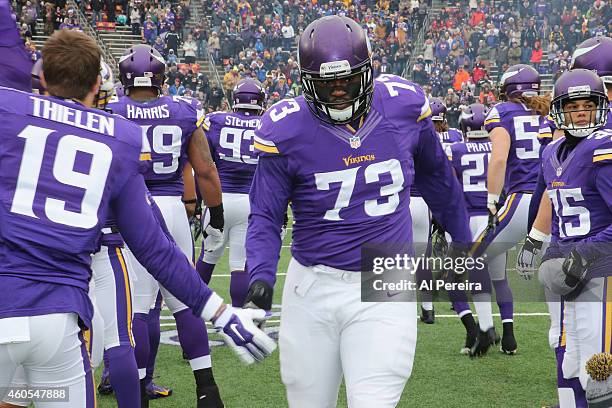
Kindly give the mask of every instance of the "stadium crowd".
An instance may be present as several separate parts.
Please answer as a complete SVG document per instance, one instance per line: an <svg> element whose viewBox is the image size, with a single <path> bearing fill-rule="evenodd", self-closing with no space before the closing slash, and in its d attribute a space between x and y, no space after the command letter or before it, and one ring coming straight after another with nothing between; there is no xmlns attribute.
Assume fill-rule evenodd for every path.
<svg viewBox="0 0 612 408"><path fill-rule="evenodd" d="M470 0L458 2L448 2L438 15L430 19L423 46L418 52L416 61L412 67L412 79L421 85L433 96L443 98L449 110L449 122L454 126L461 107L477 102L490 106L497 102L496 83L508 66L520 63L533 65L542 74L552 74L553 81L568 68L571 62L571 51L582 41L596 35L609 35L612 30L612 8L603 0L529 0L490 2ZM499 75L490 77L493 70Z"/></svg>
<svg viewBox="0 0 612 408"><path fill-rule="evenodd" d="M471 0L448 2L437 15L430 17L422 46L415 50L415 38L431 6L426 0L332 0L328 1L304 0L194 0L145 2L140 0L80 0L78 4L95 27L96 23L105 22L131 26L132 32L161 53L168 63L168 80L163 93L198 97L212 110L225 109L233 87L243 77L255 77L265 86L269 104L301 93L296 46L303 29L313 20L323 15L340 14L356 19L367 31L372 46L375 76L385 73L402 74L413 53L418 55L411 67L412 79L424 87L431 96L442 97L449 109L449 121L453 126L462 106L478 101L489 106L497 102L496 84L502 72L513 63L533 64L542 74L552 74L554 80L570 65L570 50L586 38L596 35L608 35L612 30L612 8L603 0L524 0L495 2ZM80 29L74 10L66 5L66 0L45 3L34 0L19 0L15 5L22 33L26 39L36 35L36 17L43 17L45 35L59 28ZM222 68L222 88L201 71L197 59L207 59L208 51ZM190 28L185 25L190 16L190 1L202 1L203 10L212 17ZM41 57L33 42L25 41L34 59Z"/></svg>
<svg viewBox="0 0 612 408"><path fill-rule="evenodd" d="M305 27L316 18L333 14L346 15L358 21L367 31L372 46L375 74L388 73L401 74L412 53L414 36L424 20L429 5L424 1L376 1L372 0L356 1L316 1L306 0L264 1L258 0L250 2L246 0L231 1L219 0L209 0L205 2L205 9L211 10L211 31L206 43L217 61L221 63L225 70L223 84L226 94L230 92L237 81L243 77L252 76L262 82L269 96L270 103L299 94L301 89L297 66L296 44ZM199 38L201 44L206 38L202 29Z"/></svg>

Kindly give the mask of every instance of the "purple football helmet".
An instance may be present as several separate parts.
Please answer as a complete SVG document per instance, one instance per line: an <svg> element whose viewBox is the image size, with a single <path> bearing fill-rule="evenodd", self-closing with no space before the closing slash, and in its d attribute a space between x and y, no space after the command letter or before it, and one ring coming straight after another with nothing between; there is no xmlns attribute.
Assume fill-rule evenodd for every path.
<svg viewBox="0 0 612 408"><path fill-rule="evenodd" d="M165 61L163 57L157 50L150 46L145 44L139 44L130 48L125 55L122 56L119 62L120 81L123 85L125 94L129 95L129 89L133 87L154 87L161 93L163 84L165 79Z"/></svg>
<svg viewBox="0 0 612 408"><path fill-rule="evenodd" d="M479 103L474 103L462 109L459 119L459 124L462 131L465 136L470 139L473 138L487 138L489 135L484 126L485 118L488 112L488 108L484 105Z"/></svg>
<svg viewBox="0 0 612 408"><path fill-rule="evenodd" d="M442 100L438 98L430 98L429 101L430 108L432 116L431 117L432 121L446 121L445 117L447 110L447 108Z"/></svg>
<svg viewBox="0 0 612 408"><path fill-rule="evenodd" d="M573 54L571 69L581 68L596 71L597 75L601 77L606 84L612 84L612 38L601 36L588 39L579 44Z"/></svg>
<svg viewBox="0 0 612 408"><path fill-rule="evenodd" d="M32 91L39 94L44 95L46 90L42 85L40 79L42 72L43 62L42 58L39 58L32 67L31 71L31 75Z"/></svg>
<svg viewBox="0 0 612 408"><path fill-rule="evenodd" d="M603 81L594 71L585 69L574 69L565 72L558 78L554 85L551 106L550 114L559 129L567 130L570 134L576 137L585 137L589 135L606 124L609 105L606 89ZM576 124L570 114L580 112L571 108L567 109L567 104L579 100L590 100L595 104L595 108L583 111L588 112L590 119L584 118L589 122L582 124Z"/></svg>
<svg viewBox="0 0 612 408"><path fill-rule="evenodd" d="M507 98L515 98L523 95L528 97L537 96L539 93L541 83L539 73L531 66L523 64L517 64L511 66L505 71L500 80L500 89L502 94Z"/></svg>
<svg viewBox="0 0 612 408"><path fill-rule="evenodd" d="M233 105L232 109L235 111L240 110L254 110L261 114L265 109L265 100L266 94L261 84L258 80L250 78L246 78L239 81L233 89Z"/></svg>
<svg viewBox="0 0 612 408"><path fill-rule="evenodd" d="M318 18L307 26L300 38L298 49L298 61L304 96L311 111L323 121L335 124L343 124L351 122L363 116L369 109L372 101L374 84L370 44L365 30L351 18L335 15ZM345 95L337 96L338 90L342 91Z"/></svg>

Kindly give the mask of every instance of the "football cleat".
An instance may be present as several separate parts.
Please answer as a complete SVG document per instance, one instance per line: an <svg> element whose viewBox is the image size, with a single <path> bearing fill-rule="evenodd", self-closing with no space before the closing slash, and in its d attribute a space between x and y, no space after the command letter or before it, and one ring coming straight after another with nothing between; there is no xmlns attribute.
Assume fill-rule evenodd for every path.
<svg viewBox="0 0 612 408"><path fill-rule="evenodd" d="M198 390L198 396L197 408L224 408L224 405L221 399L220 395L219 390L216 384L215 384L202 388Z"/></svg>
<svg viewBox="0 0 612 408"><path fill-rule="evenodd" d="M489 334L491 341L491 343L495 345L499 345L501 341L501 337L499 335L496 331L494 327L486 332Z"/></svg>
<svg viewBox="0 0 612 408"><path fill-rule="evenodd" d="M494 342L495 336L495 331L494 326L486 331L479 330L478 336L475 343L470 349L469 353L470 357L481 357L485 355L488 351L491 346Z"/></svg>
<svg viewBox="0 0 612 408"><path fill-rule="evenodd" d="M432 310L425 310L421 305L421 315L420 320L426 324L434 324L435 322L435 312L432 308Z"/></svg>
<svg viewBox="0 0 612 408"><path fill-rule="evenodd" d="M500 351L508 355L512 355L516 354L517 350L517 343L514 336L513 331L513 322L507 322L503 324L503 335L501 343Z"/></svg>
<svg viewBox="0 0 612 408"><path fill-rule="evenodd" d="M113 393L113 388L110 382L110 374L108 368L105 366L103 370L101 378L100 383L98 386L98 392L102 395L109 395Z"/></svg>
<svg viewBox="0 0 612 408"><path fill-rule="evenodd" d="M146 387L146 392L149 399L150 400L168 397L172 395L172 389L170 388L156 385L152 380Z"/></svg>
<svg viewBox="0 0 612 408"><path fill-rule="evenodd" d="M475 344L478 336L478 332L476 331L474 332L467 332L466 334L466 338L464 347L460 350L460 354L465 355L469 355L471 349Z"/></svg>

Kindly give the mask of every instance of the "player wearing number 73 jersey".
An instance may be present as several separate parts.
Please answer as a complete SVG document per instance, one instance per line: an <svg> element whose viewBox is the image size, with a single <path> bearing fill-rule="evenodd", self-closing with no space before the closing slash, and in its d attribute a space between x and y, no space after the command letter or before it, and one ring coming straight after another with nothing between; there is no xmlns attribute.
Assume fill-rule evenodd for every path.
<svg viewBox="0 0 612 408"><path fill-rule="evenodd" d="M286 387L289 407L335 407L342 374L346 384L349 407L396 407L411 371L416 343L417 317L415 302L362 302L360 294L361 249L368 243L389 243L412 244L410 190L415 181L433 214L452 236L455 242L466 243L471 240L462 193L431 122L428 100L420 87L397 76L383 75L373 81L369 43L365 31L350 18L328 15L315 21L304 30L298 49L304 96L282 101L269 108L255 134L255 149L259 151L259 159L250 194L251 210L247 235L247 261L251 283L245 304L270 309L281 243L280 231L286 207L290 200L294 218L292 254L284 287L280 333L282 379Z"/></svg>
<svg viewBox="0 0 612 408"><path fill-rule="evenodd" d="M54 405L67 408L93 407L95 403L91 366L81 330L91 328L92 306L87 293L89 288L91 255L99 250L102 227L112 209L124 240L150 272L197 315L216 322L230 333L241 331L232 341L243 347L258 337L274 349L272 341L255 327L250 318L241 319L242 312L224 307L221 299L202 282L188 260L162 230L146 200L146 188L140 172L141 130L124 118L91 108L99 87L100 50L94 41L82 33L62 30L55 33L46 43L43 51L46 88L52 96L42 96L0 87L1 180L0 284L6 291L0 299L0 399L4 398L17 366L24 366L29 387L46 386L67 387L67 399Z"/></svg>

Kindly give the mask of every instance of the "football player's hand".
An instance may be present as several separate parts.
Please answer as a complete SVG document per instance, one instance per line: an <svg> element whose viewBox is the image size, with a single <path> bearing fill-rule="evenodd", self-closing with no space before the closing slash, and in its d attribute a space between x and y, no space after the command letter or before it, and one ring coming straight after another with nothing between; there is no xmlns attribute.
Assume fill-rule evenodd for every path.
<svg viewBox="0 0 612 408"><path fill-rule="evenodd" d="M266 311L270 311L272 307L273 292L273 288L267 283L263 281L257 280L250 285L247 295L245 299L244 308L253 308L262 309Z"/></svg>
<svg viewBox="0 0 612 408"><path fill-rule="evenodd" d="M460 258L466 258L470 256L466 246L461 244L456 243L452 242L450 246L448 251L446 257L453 259L452 265L456 265L456 260ZM459 277L465 273L465 268L460 268L458 269L454 268L452 269L446 269L443 271L442 278L448 281L456 281ZM461 264L464 265L465 261Z"/></svg>
<svg viewBox="0 0 612 408"><path fill-rule="evenodd" d="M516 268L519 275L526 279L531 279L537 269L537 265L541 257L541 251L543 243L544 242L533 238L528 235L525 239L524 243L518 254L516 264Z"/></svg>
<svg viewBox="0 0 612 408"><path fill-rule="evenodd" d="M248 364L261 361L272 353L276 348L276 342L265 333L257 326L266 320L266 311L258 309L243 309L226 306L226 309L214 320L213 324L219 331L224 341L243 363Z"/></svg>
<svg viewBox="0 0 612 408"><path fill-rule="evenodd" d="M565 275L565 283L570 287L575 287L580 284L585 280L588 269L589 264L586 259L584 259L576 249L573 249L567 257L566 257L562 266L562 270Z"/></svg>
<svg viewBox="0 0 612 408"><path fill-rule="evenodd" d="M204 240L203 245L205 252L213 252L221 248L224 242L223 233L223 229L218 229L213 227L209 223L203 231L203 236Z"/></svg>
<svg viewBox="0 0 612 408"><path fill-rule="evenodd" d="M443 258L447 255L449 250L449 246L444 231L434 231L431 238L432 246L432 257L437 258Z"/></svg>
<svg viewBox="0 0 612 408"><path fill-rule="evenodd" d="M224 225L223 206L222 204L216 207L208 207L209 215L207 218L208 222L203 229L203 236L204 240L203 245L205 252L214 252L221 248L224 242L223 231Z"/></svg>
<svg viewBox="0 0 612 408"><path fill-rule="evenodd" d="M283 224L281 228L281 243L285 239L287 232L288 220L288 216L285 212Z"/></svg>

